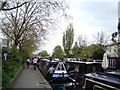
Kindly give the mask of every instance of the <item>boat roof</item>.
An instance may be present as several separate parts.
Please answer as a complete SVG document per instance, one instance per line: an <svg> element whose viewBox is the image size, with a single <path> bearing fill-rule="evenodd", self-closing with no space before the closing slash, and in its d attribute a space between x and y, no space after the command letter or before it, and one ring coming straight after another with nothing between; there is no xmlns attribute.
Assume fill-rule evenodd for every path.
<svg viewBox="0 0 120 90"><path fill-rule="evenodd" d="M101 62L89 62L77 61L68 61L68 63L72 63L81 64L101 64Z"/></svg>

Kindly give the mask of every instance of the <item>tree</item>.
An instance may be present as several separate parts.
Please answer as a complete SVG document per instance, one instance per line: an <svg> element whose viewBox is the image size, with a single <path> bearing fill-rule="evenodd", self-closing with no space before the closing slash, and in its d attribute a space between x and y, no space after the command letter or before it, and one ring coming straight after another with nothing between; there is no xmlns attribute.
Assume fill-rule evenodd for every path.
<svg viewBox="0 0 120 90"><path fill-rule="evenodd" d="M93 58L95 59L99 59L102 60L103 59L103 55L105 52L102 48L98 48L100 49L95 50L93 54Z"/></svg>
<svg viewBox="0 0 120 90"><path fill-rule="evenodd" d="M100 46L96 44L91 44L91 45L84 47L81 52L80 57L88 58L92 58L93 57L93 53L98 49L100 48Z"/></svg>
<svg viewBox="0 0 120 90"><path fill-rule="evenodd" d="M5 11L14 9L18 8L27 3L27 1L26 1L22 3L20 3L16 6L9 7L11 6L10 3L11 5L10 0L9 1L5 0L7 1L0 1L0 11L3 10Z"/></svg>
<svg viewBox="0 0 120 90"><path fill-rule="evenodd" d="M54 49L52 55L53 57L58 58L63 58L63 56L64 54L62 49L60 45L57 45Z"/></svg>
<svg viewBox="0 0 120 90"><path fill-rule="evenodd" d="M79 35L78 38L78 43L79 49L79 53L81 53L83 48L87 46L87 42L86 37L85 37L81 35Z"/></svg>
<svg viewBox="0 0 120 90"><path fill-rule="evenodd" d="M117 51L114 51L118 53L116 53L120 58L120 20L119 18L118 27L118 31L114 32L112 35L112 40L115 46L116 44L117 47Z"/></svg>
<svg viewBox="0 0 120 90"><path fill-rule="evenodd" d="M14 46L15 48L19 47L20 50L23 45L21 45L29 42L32 41L34 45L35 41L36 43L38 39L37 34L38 36L37 29L33 26L36 25L35 22L37 23L36 17L32 16L34 15L33 12L35 12L35 11L37 7L33 7L35 6L35 3L31 5L31 3L26 3L28 4L24 5L24 7L17 8L17 9L6 12L4 12L5 17L2 20L2 25L1 27L3 32L9 39L10 40L14 42ZM27 48L28 46L28 45L31 43L27 44ZM18 1L17 6L19 3Z"/></svg>
<svg viewBox="0 0 120 90"><path fill-rule="evenodd" d="M96 44L97 44L104 48L105 45L110 41L109 38L109 37L105 32L101 31L99 32L98 32L94 35Z"/></svg>
<svg viewBox="0 0 120 90"><path fill-rule="evenodd" d="M38 53L38 55L43 56L49 56L49 55L46 50L42 50L42 51Z"/></svg>
<svg viewBox="0 0 120 90"><path fill-rule="evenodd" d="M82 47L83 49L86 45L87 47L87 42L86 38L81 35L78 36L78 41L80 50L82 50Z"/></svg>
<svg viewBox="0 0 120 90"><path fill-rule="evenodd" d="M20 7L18 8L17 8L5 11L4 10L2 11L4 16L4 17L1 22L2 22L1 27L1 28L3 32L9 39L12 43L12 44L14 43L15 48L20 47L18 48L22 49L26 47L32 48L36 49L41 41L43 41L46 36L49 32L49 30L54 29L52 28L56 22L55 19L55 17L53 17L53 11L55 15L59 11L61 11L63 13L59 15L67 15L64 12L66 8L65 3L61 1L44 1L38 2L30 1L26 3L24 1L20 1L18 0L18 2L11 2L9 6L9 3L8 6L9 8L13 6ZM23 4L24 3L26 4Z"/></svg>
<svg viewBox="0 0 120 90"><path fill-rule="evenodd" d="M74 29L72 24L70 24L67 28L67 29L63 34L63 43L64 51L67 57L70 57L72 46L74 38Z"/></svg>
<svg viewBox="0 0 120 90"><path fill-rule="evenodd" d="M77 57L75 58L79 57L80 51L77 41L76 41L74 46L72 50L72 53L73 57Z"/></svg>

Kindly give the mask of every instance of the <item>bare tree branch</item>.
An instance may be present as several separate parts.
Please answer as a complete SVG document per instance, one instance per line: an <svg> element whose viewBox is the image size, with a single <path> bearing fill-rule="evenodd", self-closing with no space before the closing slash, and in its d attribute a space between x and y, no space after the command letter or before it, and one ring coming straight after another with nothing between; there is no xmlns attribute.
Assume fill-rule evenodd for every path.
<svg viewBox="0 0 120 90"><path fill-rule="evenodd" d="M15 6L11 8L5 8L5 7L7 3L8 2L2 2L2 4L0 8L0 12L2 9L3 11L12 10L20 7L27 3L29 2L25 2L19 5Z"/></svg>
<svg viewBox="0 0 120 90"><path fill-rule="evenodd" d="M102 47L104 47L109 41L109 37L105 32L101 31L99 32L98 32L94 35L95 39L95 42Z"/></svg>
<svg viewBox="0 0 120 90"><path fill-rule="evenodd" d="M32 44L28 46L34 47L32 46L37 47L38 43L41 43L41 40L46 37L50 30L54 30L54 27L56 27L56 23L59 23L55 20L57 20L59 15L60 17L64 11L60 12L67 6L63 6L64 3L59 1L53 1L47 2L49 1L34 2L30 1L32 2L28 2L19 7L20 3L21 2L16 2L16 4L14 3L15 6L20 8L18 8L6 11L3 10L4 16L5 14L3 25L5 26L1 26L4 28L3 31L7 36L13 40L15 45L21 47L25 47L27 44ZM57 14L59 11L60 13L57 17ZM53 13L56 14L54 18L54 16ZM9 5L8 7L10 7ZM24 44L25 46L23 46ZM34 43L31 43L32 42Z"/></svg>

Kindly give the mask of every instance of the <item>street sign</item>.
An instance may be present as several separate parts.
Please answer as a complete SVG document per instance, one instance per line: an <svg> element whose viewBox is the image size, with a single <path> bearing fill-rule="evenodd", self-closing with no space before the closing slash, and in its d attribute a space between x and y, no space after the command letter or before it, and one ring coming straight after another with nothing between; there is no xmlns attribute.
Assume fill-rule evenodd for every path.
<svg viewBox="0 0 120 90"><path fill-rule="evenodd" d="M4 53L4 58L6 61L7 57L7 53Z"/></svg>

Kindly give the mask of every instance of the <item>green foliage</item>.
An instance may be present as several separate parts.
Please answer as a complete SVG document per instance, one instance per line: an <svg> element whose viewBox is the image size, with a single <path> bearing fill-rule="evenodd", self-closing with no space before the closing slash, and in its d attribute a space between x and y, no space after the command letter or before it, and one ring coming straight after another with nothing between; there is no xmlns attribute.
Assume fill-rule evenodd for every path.
<svg viewBox="0 0 120 90"><path fill-rule="evenodd" d="M99 48L101 47L98 45L92 44L83 48L81 53L80 56L80 57L87 58L92 58L93 56L94 51L98 49Z"/></svg>
<svg viewBox="0 0 120 90"><path fill-rule="evenodd" d="M79 57L80 53L80 50L77 42L75 42L75 44L72 50L72 53L73 57L77 57L75 58Z"/></svg>
<svg viewBox="0 0 120 90"><path fill-rule="evenodd" d="M78 38L78 45L80 50L81 50L85 47L87 46L87 42L86 37L85 37L81 35L79 35Z"/></svg>
<svg viewBox="0 0 120 90"><path fill-rule="evenodd" d="M14 49L11 49L9 50L8 59L3 61L2 64L2 87L5 88L9 86L11 80L23 65L22 63L23 59L19 51Z"/></svg>
<svg viewBox="0 0 120 90"><path fill-rule="evenodd" d="M70 57L72 46L74 39L74 29L72 24L70 24L67 28L67 29L63 34L63 43L64 51L67 57Z"/></svg>
<svg viewBox="0 0 120 90"><path fill-rule="evenodd" d="M116 44L117 48L117 52L115 49L115 53L116 51L119 58L120 56L120 20L119 18L118 27L118 31L113 33L112 36L112 41Z"/></svg>
<svg viewBox="0 0 120 90"><path fill-rule="evenodd" d="M48 51L43 50L42 51L38 53L38 55L43 56L48 56L50 55L46 52Z"/></svg>
<svg viewBox="0 0 120 90"><path fill-rule="evenodd" d="M112 40L115 44L114 45L116 44L117 48L117 51L114 51L118 53L117 54L120 58L120 53L119 55L120 49L120 30L117 31L119 32L114 32L112 35ZM120 26L119 25L119 27L120 27Z"/></svg>
<svg viewBox="0 0 120 90"><path fill-rule="evenodd" d="M9 85L10 81L15 75L19 70L21 66L22 65L17 62L12 60L8 60L3 62L3 65L2 68L3 66L2 71L2 80L3 78L2 83L3 87L7 87Z"/></svg>
<svg viewBox="0 0 120 90"><path fill-rule="evenodd" d="M2 65L1 65L0 66L0 89L2 89ZM0 65L1 63L0 61Z"/></svg>
<svg viewBox="0 0 120 90"><path fill-rule="evenodd" d="M13 60L17 62L22 64L24 62L23 53L16 49L9 49L8 59Z"/></svg>
<svg viewBox="0 0 120 90"><path fill-rule="evenodd" d="M100 49L95 50L93 54L93 58L95 59L99 59L102 60L103 59L103 55L105 52L102 48L98 48Z"/></svg>
<svg viewBox="0 0 120 90"><path fill-rule="evenodd" d="M61 46L59 46L59 45L55 47L53 51L52 56L56 58L63 58L63 54L64 54L62 49Z"/></svg>

